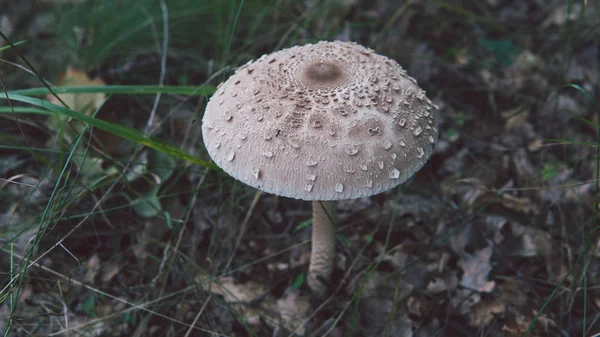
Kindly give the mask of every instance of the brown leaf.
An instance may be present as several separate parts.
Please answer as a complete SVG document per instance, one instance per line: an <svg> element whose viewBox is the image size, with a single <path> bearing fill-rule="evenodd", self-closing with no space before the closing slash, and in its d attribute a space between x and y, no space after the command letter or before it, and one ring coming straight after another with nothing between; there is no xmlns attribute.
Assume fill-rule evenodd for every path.
<svg viewBox="0 0 600 337"><path fill-rule="evenodd" d="M223 277L209 283L209 285L204 289L211 291L213 294L222 295L226 302L240 302L247 303L257 299L266 293L266 287L262 284L253 281L249 281L245 283L236 283L233 277Z"/></svg>
<svg viewBox="0 0 600 337"><path fill-rule="evenodd" d="M476 252L474 256L466 254L459 262L459 265L464 271L460 284L466 288L482 292L489 292L493 291L495 285L495 281L488 281L487 278L491 270L490 261L492 253L492 247L491 245Z"/></svg>
<svg viewBox="0 0 600 337"><path fill-rule="evenodd" d="M548 317L548 315L542 313L538 316L537 317L537 321L535 322L540 324L546 333L547 331L548 333L549 327L554 327L556 326L556 322L552 319ZM533 315L538 315L538 311L534 310L533 311Z"/></svg>
<svg viewBox="0 0 600 337"><path fill-rule="evenodd" d="M85 279L88 282L93 282L93 281L95 277L98 273L100 269L100 259L97 253L95 253L88 259L87 264L87 269Z"/></svg>
<svg viewBox="0 0 600 337"><path fill-rule="evenodd" d="M521 213L530 214L537 214L539 211L536 205L531 202L529 198L517 197L507 193L499 193L502 191L488 188L479 178L467 178L459 180L459 183L465 184L462 189L459 188L453 192L462 193L462 199L464 204L472 211L477 210L484 205L498 203L507 208Z"/></svg>
<svg viewBox="0 0 600 337"><path fill-rule="evenodd" d="M469 325L475 327L483 326L487 326L492 320L496 315L503 314L506 308L505 304L501 303L495 299L480 301L475 307L475 310L471 311L469 317Z"/></svg>
<svg viewBox="0 0 600 337"><path fill-rule="evenodd" d="M305 297L300 297L297 289L289 289L283 297L277 300L276 305L277 311L281 318L282 325L288 330L292 331L296 330L296 333L303 336L306 332L305 327L300 325L307 319L307 315L311 307L309 300Z"/></svg>
<svg viewBox="0 0 600 337"><path fill-rule="evenodd" d="M57 96L67 104L69 108L83 114L90 115L99 108L107 96L103 93L80 93L76 94L58 94ZM68 67L64 74L59 75L57 83L57 86L102 86L106 84L100 79L90 79L85 72L71 67ZM48 100L53 103L62 106L62 103L53 95L48 95Z"/></svg>
<svg viewBox="0 0 600 337"><path fill-rule="evenodd" d="M549 256L552 252L552 247L553 241L551 235L548 233L539 229L526 226L513 222L510 227L513 235L516 237L521 239L520 243L511 254L528 257L537 256Z"/></svg>
<svg viewBox="0 0 600 337"><path fill-rule="evenodd" d="M502 112L501 115L505 120L505 126L506 130L513 130L521 128L527 120L529 112L526 108L521 107L518 107Z"/></svg>
<svg viewBox="0 0 600 337"><path fill-rule="evenodd" d="M481 301L481 297L480 293L467 289L458 289L453 294L451 298L451 304L453 308L457 309L458 312L463 315L468 313L472 311L473 306Z"/></svg>

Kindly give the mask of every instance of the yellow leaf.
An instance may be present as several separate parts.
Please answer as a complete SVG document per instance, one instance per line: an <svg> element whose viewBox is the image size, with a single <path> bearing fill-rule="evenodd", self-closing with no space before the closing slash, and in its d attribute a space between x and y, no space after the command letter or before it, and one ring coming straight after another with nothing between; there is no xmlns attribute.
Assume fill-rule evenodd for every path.
<svg viewBox="0 0 600 337"><path fill-rule="evenodd" d="M104 93L80 93L76 94L57 94L68 106L71 109L84 114L90 115L100 107L106 96ZM80 70L68 67L67 71L59 76L57 83L58 86L101 86L106 84L99 78L91 80L86 73ZM53 103L58 105L62 105L55 96L49 94L48 100Z"/></svg>

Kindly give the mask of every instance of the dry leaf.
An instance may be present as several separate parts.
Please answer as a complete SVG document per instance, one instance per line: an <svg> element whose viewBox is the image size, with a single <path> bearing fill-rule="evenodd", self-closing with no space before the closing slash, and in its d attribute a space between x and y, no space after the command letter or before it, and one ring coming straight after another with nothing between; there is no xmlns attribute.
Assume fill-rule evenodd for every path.
<svg viewBox="0 0 600 337"><path fill-rule="evenodd" d="M99 108L107 96L103 93L80 93L76 94L58 94L58 97L66 103L69 108L83 114L90 115ZM71 67L68 67L64 74L59 75L57 83L57 86L102 86L106 84L100 79L90 79L85 72ZM54 104L62 106L62 103L53 95L48 95L48 100Z"/></svg>
<svg viewBox="0 0 600 337"><path fill-rule="evenodd" d="M537 138L528 143L527 147L529 151L534 152L539 151L542 147L544 144L543 140L541 138Z"/></svg>
<svg viewBox="0 0 600 337"><path fill-rule="evenodd" d="M458 313L463 315L469 313L472 309L473 306L481 301L481 295L477 292L467 289L457 289L451 298L451 304L453 308L457 309Z"/></svg>
<svg viewBox="0 0 600 337"><path fill-rule="evenodd" d="M103 265L102 272L102 276L101 278L103 283L107 284L108 283L121 271L121 264L116 261L111 260Z"/></svg>
<svg viewBox="0 0 600 337"><path fill-rule="evenodd" d="M247 323L251 325L261 324L261 320L275 327L283 327L290 331L295 331L296 335L303 336L306 332L306 328L301 324L307 319L307 315L311 307L308 298L300 296L297 289L288 289L282 298L277 299L268 292L265 285L259 283L254 281L249 281L245 283L238 283L231 277L223 277L212 280L207 280L207 277L205 275L198 277L201 279L200 284L203 289L217 295L221 295L226 302L231 303L231 306L242 315ZM255 301L259 301L251 306L246 305Z"/></svg>
<svg viewBox="0 0 600 337"><path fill-rule="evenodd" d="M555 327L556 323L553 319L549 318L547 314L541 314L537 316L537 320L536 323L539 323L543 328L545 332L548 332L550 326L551 327ZM533 315L538 315L538 312L539 311L533 310Z"/></svg>
<svg viewBox="0 0 600 337"><path fill-rule="evenodd" d="M512 160L514 165L514 169L520 182L527 182L536 176L537 172L530 160L530 156L524 148L519 148L514 152L512 156Z"/></svg>
<svg viewBox="0 0 600 337"><path fill-rule="evenodd" d="M552 252L552 247L553 241L550 234L542 230L526 226L513 222L510 227L513 235L518 238L521 238L520 245L510 254L527 257L540 256L549 256Z"/></svg>
<svg viewBox="0 0 600 337"><path fill-rule="evenodd" d="M435 277L437 278L431 279L427 285L426 290L430 293L434 294L442 292L447 290L447 287L445 281L441 278Z"/></svg>
<svg viewBox="0 0 600 337"><path fill-rule="evenodd" d="M412 295L407 298L406 305L409 314L421 318L425 315L429 314L431 312L432 308L431 309L432 304L429 298L425 296L419 295Z"/></svg>
<svg viewBox="0 0 600 337"><path fill-rule="evenodd" d="M307 315L311 307L310 303L308 299L300 296L297 289L289 289L282 298L278 299L276 305L277 311L281 317L281 324L288 330L293 331L295 330L297 334L302 335L306 334L306 328L301 324L307 319Z"/></svg>
<svg viewBox="0 0 600 337"><path fill-rule="evenodd" d="M474 256L467 254L459 261L459 265L464 271L460 284L466 288L482 292L489 292L493 291L496 282L487 280L488 275L492 269L490 265L490 260L492 253L492 247L491 245L476 252Z"/></svg>
<svg viewBox="0 0 600 337"><path fill-rule="evenodd" d="M512 210L526 214L538 214L538 208L530 199L517 197L507 193L503 193L501 200L502 205Z"/></svg>
<svg viewBox="0 0 600 337"><path fill-rule="evenodd" d="M516 108L505 111L500 114L505 120L505 126L506 130L514 130L520 128L524 125L528 118L529 112L526 108L520 107L516 107Z"/></svg>
<svg viewBox="0 0 600 337"><path fill-rule="evenodd" d="M500 302L506 305L514 306L520 308L526 305L528 301L528 299L525 293L526 289L523 284L515 280L510 279L506 279L497 283L497 288L498 298Z"/></svg>
<svg viewBox="0 0 600 337"><path fill-rule="evenodd" d="M576 20L578 16L581 11L581 4L577 3L571 4L567 4L560 6L554 8L551 13L542 24L542 28L547 28L552 25L561 26L567 21L571 21Z"/></svg>
<svg viewBox="0 0 600 337"><path fill-rule="evenodd" d="M506 308L505 304L501 303L495 299L490 300L482 301L475 306L475 310L471 311L469 317L469 325L475 327L483 326L487 326L491 322L495 315L503 314Z"/></svg>
<svg viewBox="0 0 600 337"><path fill-rule="evenodd" d="M498 203L498 202L508 209L527 214L535 214L539 213L539 209L537 207L529 198L517 197L507 193L499 193L502 191L488 188L480 179L474 178L465 178L458 181L463 185L450 192L461 195L463 202L471 211L477 210L484 205Z"/></svg>
<svg viewBox="0 0 600 337"><path fill-rule="evenodd" d="M95 277L98 273L100 269L100 259L98 254L96 253L95 253L91 256L90 256L87 262L87 269L86 274L84 279L88 282L93 283Z"/></svg>
<svg viewBox="0 0 600 337"><path fill-rule="evenodd" d="M266 290L265 286L254 281L249 281L245 283L236 283L233 277L222 277L210 283L205 289L212 292L213 294L222 295L226 302L240 302L247 303L255 300L265 294Z"/></svg>
<svg viewBox="0 0 600 337"><path fill-rule="evenodd" d="M72 110L86 115L90 115L100 108L106 96L102 93L89 93L85 94L79 93L77 94L57 94L58 98L51 94L47 95L48 101L59 106L63 106L63 102ZM49 129L54 131L65 141L70 144L84 130L85 124L77 121L71 121L70 117L60 114L56 116L51 116L46 119L46 124ZM99 79L91 80L84 71L68 67L65 73L58 75L57 86L100 86L105 85L103 81ZM99 170L103 162L102 158L86 158L87 167L85 172L90 172L90 170ZM56 141L55 137L51 137L47 142L48 146L52 146ZM75 159L76 165L85 165L79 160ZM98 130L95 134L106 134L108 133Z"/></svg>

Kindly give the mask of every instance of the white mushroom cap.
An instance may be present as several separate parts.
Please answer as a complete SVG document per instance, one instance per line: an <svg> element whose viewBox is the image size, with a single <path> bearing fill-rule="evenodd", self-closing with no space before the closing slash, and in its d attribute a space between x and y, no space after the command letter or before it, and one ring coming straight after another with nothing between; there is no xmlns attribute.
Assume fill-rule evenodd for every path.
<svg viewBox="0 0 600 337"><path fill-rule="evenodd" d="M408 179L425 164L431 153L438 134L435 118L437 107L430 101L412 78L394 61L357 44L335 41L293 47L266 55L241 67L228 80L221 84L207 105L202 127L204 141L209 154L218 166L238 180L269 193L303 200L335 200L356 198L373 195L395 187Z"/></svg>

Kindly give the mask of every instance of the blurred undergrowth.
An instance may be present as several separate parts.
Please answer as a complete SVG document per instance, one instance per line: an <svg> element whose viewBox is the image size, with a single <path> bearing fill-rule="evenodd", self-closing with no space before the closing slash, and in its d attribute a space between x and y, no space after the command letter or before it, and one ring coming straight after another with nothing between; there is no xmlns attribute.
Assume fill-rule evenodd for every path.
<svg viewBox="0 0 600 337"><path fill-rule="evenodd" d="M598 24L579 2L567 1L566 20L559 25L558 33L540 25L529 33L527 23L516 20L508 27L485 11L450 1L428 1L440 7L436 20L452 38L440 38L439 32L426 25L422 2L408 1L398 8L386 3L308 1L304 3L280 0L262 1L133 0L113 1L90 0L78 2L59 2L43 7L43 15L53 18L42 36L20 36L13 41L20 54L9 46L3 47L1 57L15 64L30 59L40 78L25 69L2 64L4 93L0 100L0 117L5 123L0 132L0 150L5 161L0 162L0 222L0 246L10 267L1 284L0 300L9 307L5 336L16 325L35 331L48 322L30 324L16 314L25 285L42 280L68 279L74 270L83 270L80 259L98 251L106 265L126 254L130 260L143 255L147 264L119 279L119 295L133 302L148 302L195 280L186 273L214 276L257 265L263 260L254 258L231 269L224 261L237 253L226 245L236 234L218 227L226 216L239 217L251 213L253 192L217 173L216 181L207 178L208 170L216 168L207 161L198 135L189 130L200 123L203 107L216 85L240 64L276 49L323 39L350 39L369 44L406 64L416 63L415 58L425 59L442 71L422 75L431 93L437 91L449 107L441 137L457 152L481 135L475 126L481 119L502 123L499 111L518 106L506 119L525 117L554 94L567 91L581 95L598 118L584 111L565 119L569 127L580 128L579 122L599 135L598 81L590 88L565 80L576 53L588 45L598 46ZM571 157L568 149L544 152L537 180L523 182L523 190L550 183L559 176L566 165L583 178L590 163L595 163L595 204L580 198L573 213L574 233L566 232L557 239L577 252L566 274L541 296L545 298L523 336L532 332L537 318L549 310L559 295L563 312L555 316L561 323L569 322L574 303L582 293L587 307L593 274L588 271L596 260L598 229L600 135L594 143L570 139L566 127L544 142L596 148L594 158ZM561 70L551 69L543 88L528 88L514 95L494 92L502 79L528 50L560 56ZM188 220L193 217L198 195L207 188L216 191L202 200L207 209L210 202L217 205L205 242L204 260L199 263L191 251L178 252ZM135 314L121 307L122 320L131 330L144 331L158 310L169 312L165 324L179 325L178 314L172 311L178 300L164 300ZM95 320L106 298L99 289L84 289L63 295L58 302L80 311ZM503 195L520 189L493 190L493 197L470 214L460 208L447 211L456 226L450 234L454 234L471 224ZM254 331L243 317L227 303L221 302L247 336L262 336L266 331ZM357 327L360 295L348 297L336 319L353 306L350 326ZM54 261L53 267L65 277L41 273L28 281L27 268ZM465 178L484 176L473 166L452 173L451 185ZM376 229L366 233L361 252L374 243ZM377 259L366 266L368 276L361 284L361 289L382 260ZM205 321L206 332L220 333L220 324ZM449 235L427 247L435 250L448 244ZM304 274L293 274L293 289L300 289ZM542 59L528 60L529 69L542 69ZM394 223L391 219L386 230L384 252ZM588 314L584 309L582 326L590 326ZM417 48L429 49L430 53L414 56ZM541 203L544 211L551 213L555 206ZM353 248L350 239L340 234L348 249ZM72 77L65 75L68 68L77 69ZM132 295L124 284L137 287ZM92 285L98 277L93 275L86 280ZM558 214L569 211L558 207ZM158 110L156 119L148 117Z"/></svg>

